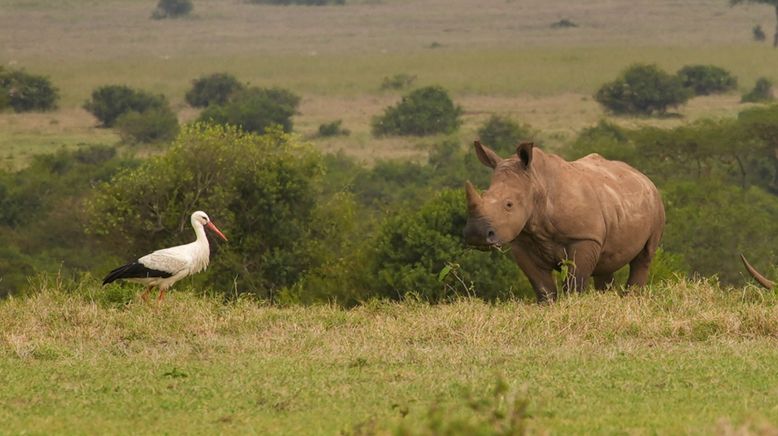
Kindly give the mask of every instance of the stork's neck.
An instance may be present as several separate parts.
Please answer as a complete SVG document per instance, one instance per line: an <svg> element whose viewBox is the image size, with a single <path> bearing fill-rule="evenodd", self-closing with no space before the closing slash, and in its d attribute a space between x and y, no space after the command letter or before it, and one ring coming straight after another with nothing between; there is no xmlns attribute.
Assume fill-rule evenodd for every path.
<svg viewBox="0 0 778 436"><path fill-rule="evenodd" d="M195 243L208 247L209 243L207 237L205 233L204 226L197 222L192 223L196 236Z"/></svg>

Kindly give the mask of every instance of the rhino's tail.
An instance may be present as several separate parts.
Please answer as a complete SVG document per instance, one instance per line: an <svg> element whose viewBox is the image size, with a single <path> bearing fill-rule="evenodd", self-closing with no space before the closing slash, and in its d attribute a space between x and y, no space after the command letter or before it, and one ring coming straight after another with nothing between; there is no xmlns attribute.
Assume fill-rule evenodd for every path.
<svg viewBox="0 0 778 436"><path fill-rule="evenodd" d="M741 259L745 267L754 279L767 289L772 289L775 287L775 283L771 281L765 277L754 268L747 260L743 254L740 254Z"/></svg>

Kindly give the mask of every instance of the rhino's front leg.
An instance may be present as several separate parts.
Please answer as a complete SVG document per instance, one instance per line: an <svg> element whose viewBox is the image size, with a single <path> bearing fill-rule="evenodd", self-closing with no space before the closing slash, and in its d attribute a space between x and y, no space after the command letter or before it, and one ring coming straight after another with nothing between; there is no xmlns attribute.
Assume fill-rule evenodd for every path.
<svg viewBox="0 0 778 436"><path fill-rule="evenodd" d="M599 243L592 241L580 241L572 244L567 248L568 259L570 260L568 272L568 276L564 283L564 288L566 292L573 290L581 293L585 288L589 278L592 274L597 263L601 252L601 247Z"/></svg>
<svg viewBox="0 0 778 436"><path fill-rule="evenodd" d="M535 292L538 303L556 300L557 295L557 290L556 283L553 278L552 269L539 266L532 258L526 250L521 247L522 246L515 242L511 244L511 252L515 261L519 267L525 274L529 280Z"/></svg>

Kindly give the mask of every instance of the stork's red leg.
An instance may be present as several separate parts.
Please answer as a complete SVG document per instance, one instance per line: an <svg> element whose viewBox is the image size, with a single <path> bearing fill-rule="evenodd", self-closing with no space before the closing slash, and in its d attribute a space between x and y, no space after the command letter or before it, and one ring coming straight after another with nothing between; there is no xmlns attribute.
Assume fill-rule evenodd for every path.
<svg viewBox="0 0 778 436"><path fill-rule="evenodd" d="M158 297L158 301L162 301L164 298L164 297L166 290L164 289L160 289L160 292Z"/></svg>

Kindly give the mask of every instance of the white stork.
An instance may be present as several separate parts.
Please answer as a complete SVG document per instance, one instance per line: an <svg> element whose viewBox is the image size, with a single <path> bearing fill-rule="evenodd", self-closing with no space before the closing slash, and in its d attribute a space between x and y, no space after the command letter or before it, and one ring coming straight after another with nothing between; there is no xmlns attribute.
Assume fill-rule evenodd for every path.
<svg viewBox="0 0 778 436"><path fill-rule="evenodd" d="M213 231L226 241L226 237L211 221L206 213L201 211L196 211L191 216L190 220L196 235L196 240L191 243L155 251L136 260L113 270L103 279L103 285L110 283L118 279L122 279L146 285L146 289L141 296L144 300L148 299L148 292L156 285L160 291L158 300L162 300L166 291L176 282L183 278L201 271L208 267L210 251L209 244L205 232L205 227Z"/></svg>

